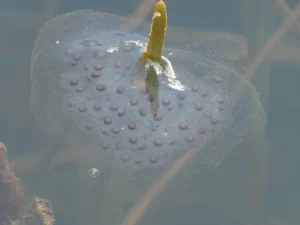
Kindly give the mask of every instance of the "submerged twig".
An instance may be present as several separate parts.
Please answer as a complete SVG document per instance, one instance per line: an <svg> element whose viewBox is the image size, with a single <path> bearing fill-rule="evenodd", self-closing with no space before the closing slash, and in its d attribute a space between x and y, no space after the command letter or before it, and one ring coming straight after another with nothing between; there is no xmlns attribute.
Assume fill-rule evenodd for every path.
<svg viewBox="0 0 300 225"><path fill-rule="evenodd" d="M245 75L248 80L252 80L251 79L259 67L263 62L266 58L267 56L277 44L285 35L288 31L291 26L295 23L297 19L300 14L300 3L297 4L297 5L292 11L289 17L286 19L284 21L278 28L274 34L272 36L266 43L262 49L256 56L253 60L248 69ZM241 85L239 90L243 87ZM241 91L236 91L238 93Z"/></svg>
<svg viewBox="0 0 300 225"><path fill-rule="evenodd" d="M143 0L140 4L136 9L134 13L129 17L129 21L125 21L127 22L121 26L121 30L125 32L131 32L138 29L143 23L149 15L154 6L157 1L158 0Z"/></svg>
<svg viewBox="0 0 300 225"><path fill-rule="evenodd" d="M277 0L276 3L277 3L277 7L284 18L285 18L289 17L292 11L288 5L284 0ZM297 32L298 36L300 36L300 22L296 20L295 23L294 27L296 32Z"/></svg>

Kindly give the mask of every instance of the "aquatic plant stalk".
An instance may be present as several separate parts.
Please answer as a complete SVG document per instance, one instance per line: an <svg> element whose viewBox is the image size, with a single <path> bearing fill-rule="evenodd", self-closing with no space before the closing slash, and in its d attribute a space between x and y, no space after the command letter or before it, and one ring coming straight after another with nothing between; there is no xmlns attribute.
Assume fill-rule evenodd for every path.
<svg viewBox="0 0 300 225"><path fill-rule="evenodd" d="M137 225L141 220L148 210L152 203L158 196L167 186L185 165L199 152L199 149L202 149L205 145L209 144L208 143L207 139L203 141L203 146L200 146L200 148L194 148L190 151L188 152L176 162L172 165L168 171L160 176L152 186L151 186L142 199L134 208L131 212L125 219L122 225Z"/></svg>
<svg viewBox="0 0 300 225"><path fill-rule="evenodd" d="M246 77L250 80L251 78L258 68L278 42L283 38L288 31L291 26L295 23L300 13L300 3L297 4L297 5L292 11L289 17L285 19L283 23L281 25L267 42L264 46L262 50L259 52L250 65L250 66L246 72Z"/></svg>
<svg viewBox="0 0 300 225"><path fill-rule="evenodd" d="M284 20L284 22L280 25L276 31L263 47L261 51L257 54L251 63L245 74L246 79L251 80L255 73L259 67L264 61L268 55L271 51L276 45L285 35L288 31L291 26L296 22L298 17L300 14L300 3L298 3L295 8L291 11L290 16ZM244 86L242 83L235 91L234 93L235 93L234 99L236 99L239 97Z"/></svg>
<svg viewBox="0 0 300 225"><path fill-rule="evenodd" d="M158 0L143 0L136 9L133 14L129 17L129 21L126 21L126 23L122 24L121 29L124 32L131 32L136 30L140 28L141 25L145 22L146 18L149 14L153 7L157 1Z"/></svg>
<svg viewBox="0 0 300 225"><path fill-rule="evenodd" d="M287 1L282 0L278 0L276 1L277 7L284 18L290 17L288 16L291 14L291 10L287 3L285 2ZM300 35L300 22L296 20L295 23L295 24L294 28L298 35L299 37Z"/></svg>
<svg viewBox="0 0 300 225"><path fill-rule="evenodd" d="M151 28L148 40L147 49L144 54L141 58L141 60L148 59L155 61L160 62L161 60L164 44L166 34L167 24L167 13L165 3L161 0L155 5L154 14L152 20Z"/></svg>

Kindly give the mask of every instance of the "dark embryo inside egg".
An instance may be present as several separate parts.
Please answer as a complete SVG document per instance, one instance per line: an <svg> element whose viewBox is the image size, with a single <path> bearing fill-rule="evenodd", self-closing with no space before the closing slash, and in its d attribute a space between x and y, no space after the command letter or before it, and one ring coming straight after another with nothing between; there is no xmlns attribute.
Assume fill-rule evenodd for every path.
<svg viewBox="0 0 300 225"><path fill-rule="evenodd" d="M203 146L204 137L209 137L230 127L232 123L233 106L237 102L232 102L228 94L228 89L233 80L238 84L235 72L220 64L203 58L192 52L185 49L164 49L165 63L169 60L172 70L164 70L158 71L158 103L155 116L151 111L153 101L143 86L135 86L134 82L141 72L137 65L137 61L144 51L148 40L137 33L124 33L118 30L123 18L111 15L86 11L77 11L54 19L45 24L39 34L32 57L32 65L31 78L32 85L31 102L33 112L44 120L49 120L65 125L58 118L63 118L74 126L74 133L79 139L90 138L98 143L100 151L113 151L119 163L129 163L141 168L158 168L170 159L175 150L186 150ZM226 152L209 153L205 156L211 163L216 164ZM237 113L242 114L242 109Z"/></svg>

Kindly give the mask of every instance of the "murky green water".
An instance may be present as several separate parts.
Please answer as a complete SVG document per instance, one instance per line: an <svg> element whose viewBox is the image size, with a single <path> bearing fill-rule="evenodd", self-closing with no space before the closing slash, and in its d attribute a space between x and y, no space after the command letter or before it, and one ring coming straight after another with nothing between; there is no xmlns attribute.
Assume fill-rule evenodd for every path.
<svg viewBox="0 0 300 225"><path fill-rule="evenodd" d="M8 4L1 3L1 27L0 45L2 52L0 86L0 101L2 106L0 112L0 140L6 144L9 152L9 159L24 163L14 167L23 184L28 198L35 196L46 198L52 202L57 220L56 224L85 224L96 225L104 223L121 223L123 216L127 214L158 176L173 162L189 149L184 145L180 146L184 151L175 152L167 165L155 170L137 170L121 166L119 162L112 160L112 152L99 153L99 143L82 142L82 135L72 123L73 119L63 117L57 113L59 96L54 102L51 94L55 95L58 89L49 92L43 96L38 90L34 93L46 99L44 105L39 108L38 113L47 111L48 116L37 119L37 111L32 112L29 101L34 86L41 84L40 89L58 87L30 81L31 56L39 30L45 21L45 8L42 3L31 2L27 4L16 2ZM299 209L298 152L297 142L300 119L298 111L298 79L299 65L274 62L271 67L270 90L267 112L268 122L266 130L267 141L271 144L269 150L266 145L263 131L265 119L263 111L252 88L248 88L246 110L241 113L237 105L236 114L228 114L236 125L233 133L231 125L224 125L220 140L210 143L205 149L225 149L225 160L218 160L218 167L203 165L201 155L196 156L179 174L153 204L144 218L139 224L203 224L207 225L228 224L249 224L248 221L264 221L261 210L264 196L267 211L265 215L269 218L271 224L298 224L300 220L298 213ZM183 2L175 1L166 1L168 9L169 25L213 32L222 31L244 34L242 21L239 17L241 2L235 1L226 2L214 1L200 2L192 0ZM60 2L56 8L50 5L55 15L82 9L89 9L117 14L122 16L130 14L136 7L140 1L115 1ZM204 57L218 60L218 56L234 52L229 42L221 40L192 46L177 45L178 48L197 52ZM214 67L204 63L202 57L190 54L197 63L205 65L206 70L222 72L222 66L216 63ZM54 66L55 61L48 62L42 61L38 72L43 74L42 67L47 71L63 72ZM242 75L242 65L226 61L229 68L223 70L224 75L236 67ZM33 157L40 152L48 152L37 167ZM229 96L235 85L242 83L234 79L225 89ZM88 170L95 167L100 173L96 178L89 177ZM50 54L50 46L45 45L40 54ZM180 121L187 114L183 112L172 116ZM175 61L188 59L189 53L185 53L184 59L174 58ZM79 32L84 29L75 26L74 30ZM55 159L49 166L49 160L57 154ZM246 122L252 113L257 116ZM268 162L263 158L270 151ZM50 41L56 39L46 32ZM275 23L281 24L279 15ZM263 170L267 172L267 177L262 176ZM234 110L236 106L229 105L230 110ZM142 31L142 36L147 36L147 32ZM36 72L33 78L41 77ZM266 193L261 192L265 185ZM295 2L290 1L290 5L294 6ZM172 54L172 49L167 51Z"/></svg>

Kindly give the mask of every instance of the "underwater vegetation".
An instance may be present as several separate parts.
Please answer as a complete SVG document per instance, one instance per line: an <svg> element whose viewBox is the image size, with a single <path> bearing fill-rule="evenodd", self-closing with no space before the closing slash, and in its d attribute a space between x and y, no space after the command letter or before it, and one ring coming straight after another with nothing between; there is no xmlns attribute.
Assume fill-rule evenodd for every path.
<svg viewBox="0 0 300 225"><path fill-rule="evenodd" d="M55 221L51 204L49 201L35 197L27 206L25 199L25 196L23 192L23 188L19 180L11 170L11 166L7 159L7 150L4 144L0 142L0 205L1 203L0 212L0 224L3 225L53 225Z"/></svg>
<svg viewBox="0 0 300 225"><path fill-rule="evenodd" d="M0 198L0 221L1 223L5 222L8 218L10 219L14 219L18 217L22 211L25 203L25 199L22 187L19 180L11 170L10 165L7 159L7 150L4 144L0 142L0 191L1 189Z"/></svg>

